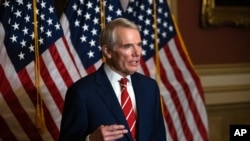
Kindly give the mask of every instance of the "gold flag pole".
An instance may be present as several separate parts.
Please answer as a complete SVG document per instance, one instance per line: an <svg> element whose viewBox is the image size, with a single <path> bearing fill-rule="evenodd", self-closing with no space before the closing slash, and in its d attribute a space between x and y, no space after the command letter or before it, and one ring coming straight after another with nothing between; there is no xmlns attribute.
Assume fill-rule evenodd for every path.
<svg viewBox="0 0 250 141"><path fill-rule="evenodd" d="M154 24L153 22L154 28L155 43L154 41L155 48L155 55L156 71L156 80L159 85L161 81L160 80L160 66L159 51L158 37L157 28L158 30L157 21L157 7L156 0L154 0L153 3L153 10ZM165 113L164 110L164 106L163 102L164 104L163 96L161 96L160 101L161 99L160 103L161 101L161 107L163 115L163 117Z"/></svg>
<svg viewBox="0 0 250 141"><path fill-rule="evenodd" d="M38 36L38 26L37 15L36 10L37 12L36 0L33 0L33 11L34 33L35 58L35 85L37 89L36 94L37 98L36 109L36 117L35 122L36 126L40 132L44 132L45 130L44 110L43 107L42 96L40 94L41 90L40 89L40 66L39 53Z"/></svg>
<svg viewBox="0 0 250 141"><path fill-rule="evenodd" d="M153 15L154 19L154 24L153 22L154 28L155 43L154 41L155 48L155 55L156 71L156 79L159 84L160 80L160 68L159 53L159 47L158 40L159 42L158 37L157 28L158 30L157 21L157 11L156 13L157 8L156 4L156 0L154 0L153 3L153 11L154 15L153 13L154 17Z"/></svg>
<svg viewBox="0 0 250 141"><path fill-rule="evenodd" d="M101 21L101 31L105 26L105 7L104 2L105 4L104 0L100 0L100 10L101 8L100 12L101 10L100 15L101 19L100 17Z"/></svg>
<svg viewBox="0 0 250 141"><path fill-rule="evenodd" d="M101 8L100 12L101 26L101 30L103 30L105 26L105 5L103 4L105 4L104 0L100 0L100 10ZM106 60L104 55L103 54L102 61L105 62L105 60Z"/></svg>

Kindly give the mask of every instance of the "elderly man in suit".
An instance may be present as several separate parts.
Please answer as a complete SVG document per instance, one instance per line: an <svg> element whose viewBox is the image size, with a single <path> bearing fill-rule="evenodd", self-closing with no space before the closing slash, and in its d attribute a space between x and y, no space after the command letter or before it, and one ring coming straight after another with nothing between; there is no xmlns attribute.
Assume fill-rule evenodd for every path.
<svg viewBox="0 0 250 141"><path fill-rule="evenodd" d="M72 85L68 90L66 94L59 139L61 141L116 141L166 141L166 133L161 108L159 88L155 80L145 76L137 72L140 62L142 50L142 42L138 26L126 19L122 18L119 18L112 21L105 27L100 36L100 43L102 52L106 59L100 68L95 72L81 79Z"/></svg>

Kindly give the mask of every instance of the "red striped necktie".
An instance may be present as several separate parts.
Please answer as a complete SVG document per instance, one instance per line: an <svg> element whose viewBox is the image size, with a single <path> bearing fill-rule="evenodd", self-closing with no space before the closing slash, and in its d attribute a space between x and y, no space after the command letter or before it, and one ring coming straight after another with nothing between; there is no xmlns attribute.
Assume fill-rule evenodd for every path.
<svg viewBox="0 0 250 141"><path fill-rule="evenodd" d="M121 90L121 104L123 112L125 116L130 129L130 131L134 140L135 140L136 136L136 117L135 112L133 108L132 103L127 90L127 83L128 79L127 78L123 78L120 80Z"/></svg>

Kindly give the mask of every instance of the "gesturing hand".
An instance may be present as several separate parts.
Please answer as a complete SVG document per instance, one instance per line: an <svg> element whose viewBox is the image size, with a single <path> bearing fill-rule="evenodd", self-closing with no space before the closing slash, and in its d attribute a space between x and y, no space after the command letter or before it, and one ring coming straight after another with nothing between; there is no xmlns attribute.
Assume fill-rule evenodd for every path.
<svg viewBox="0 0 250 141"><path fill-rule="evenodd" d="M90 133L89 140L92 141L114 141L118 139L123 137L124 134L128 133L128 130L124 128L126 127L123 125L119 125L116 124L112 125L105 125L107 126L102 125L95 130L91 135Z"/></svg>

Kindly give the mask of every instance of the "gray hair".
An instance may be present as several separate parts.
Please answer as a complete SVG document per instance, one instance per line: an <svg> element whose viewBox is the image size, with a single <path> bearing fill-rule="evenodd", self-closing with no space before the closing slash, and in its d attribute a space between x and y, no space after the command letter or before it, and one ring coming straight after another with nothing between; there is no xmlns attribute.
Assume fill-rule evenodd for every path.
<svg viewBox="0 0 250 141"><path fill-rule="evenodd" d="M108 23L102 31L100 35L99 43L100 41L100 46L106 45L110 48L114 48L113 47L116 43L117 39L115 31L116 31L117 27L123 27L128 28L135 29L139 31L140 31L139 27L134 23L128 20L129 19L122 18L118 18Z"/></svg>

